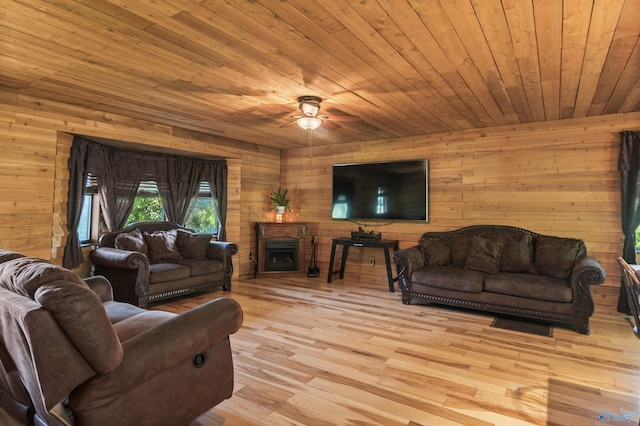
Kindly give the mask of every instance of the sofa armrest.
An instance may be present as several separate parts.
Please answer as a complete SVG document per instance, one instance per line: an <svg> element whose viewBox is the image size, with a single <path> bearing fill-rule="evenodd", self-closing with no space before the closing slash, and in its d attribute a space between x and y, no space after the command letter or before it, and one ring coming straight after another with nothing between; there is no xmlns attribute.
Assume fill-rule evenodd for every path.
<svg viewBox="0 0 640 426"><path fill-rule="evenodd" d="M398 275L400 288L407 291L410 289L412 272L424 267L424 259L422 251L419 246L413 246L409 248L396 251L393 254L393 260L398 267Z"/></svg>
<svg viewBox="0 0 640 426"><path fill-rule="evenodd" d="M240 305L232 299L223 297L206 303L174 317L165 322L145 331L123 343L124 359L118 368L107 374L95 376L75 391L91 393L94 400L108 399L115 392L122 394L181 364L190 363L194 356L205 351L238 330L243 322L243 315ZM215 363L216 359L209 359L208 363Z"/></svg>
<svg viewBox="0 0 640 426"><path fill-rule="evenodd" d="M604 282L606 277L606 273L597 260L589 256L584 256L578 260L574 266L571 276L571 283L573 294L574 313L578 316L583 317L588 317L592 315L594 311L594 302L591 293L590 286L596 284L600 284Z"/></svg>
<svg viewBox="0 0 640 426"><path fill-rule="evenodd" d="M208 243L206 250L206 255L208 259L217 260L222 261L224 265L225 277L230 278L233 273L233 269L232 256L238 253L238 245L231 242L212 241Z"/></svg>
<svg viewBox="0 0 640 426"><path fill-rule="evenodd" d="M99 275L91 277L85 278L84 280L91 290L93 290L99 297L102 303L109 301L113 301L113 292L112 287L109 281L106 277Z"/></svg>
<svg viewBox="0 0 640 426"><path fill-rule="evenodd" d="M591 285L596 284L600 284L604 282L606 277L606 273L597 260L590 256L584 256L578 260L574 266L572 273L571 281L576 282L580 281L586 284L587 283Z"/></svg>
<svg viewBox="0 0 640 426"><path fill-rule="evenodd" d="M93 262L96 275L103 275L109 280L112 286L115 300L128 302L142 307L146 307L149 290L150 264L147 256L138 252L123 250L107 247L99 247L89 253L90 260Z"/></svg>
<svg viewBox="0 0 640 426"><path fill-rule="evenodd" d="M146 264L148 270L149 261L147 257L141 253L133 251L124 250L108 247L99 247L90 252L90 258L93 263L104 266L121 269L137 269Z"/></svg>

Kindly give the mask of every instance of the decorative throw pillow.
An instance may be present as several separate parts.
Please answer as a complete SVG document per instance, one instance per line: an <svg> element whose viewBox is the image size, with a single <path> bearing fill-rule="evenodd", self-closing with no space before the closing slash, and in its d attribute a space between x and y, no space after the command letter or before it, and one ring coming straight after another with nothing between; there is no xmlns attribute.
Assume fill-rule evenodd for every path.
<svg viewBox="0 0 640 426"><path fill-rule="evenodd" d="M141 232L137 229L127 233L122 233L117 236L114 244L115 248L119 249L139 252L143 254L147 255L148 253L147 245L143 236Z"/></svg>
<svg viewBox="0 0 640 426"><path fill-rule="evenodd" d="M158 231L151 233L145 232L144 236L148 249L148 257L151 262L167 262L178 261L182 258L177 247L177 230L173 229L174 230Z"/></svg>
<svg viewBox="0 0 640 426"><path fill-rule="evenodd" d="M425 266L445 266L450 264L451 254L448 237L444 236L440 237L423 237L419 243L422 249L425 262Z"/></svg>
<svg viewBox="0 0 640 426"><path fill-rule="evenodd" d="M516 272L535 273L536 271L533 261L532 235L527 234L520 236L506 236L501 238L504 245L500 260L500 270L508 272Z"/></svg>
<svg viewBox="0 0 640 426"><path fill-rule="evenodd" d="M211 234L197 234L185 230L179 229L177 232L177 246L179 251L183 258L192 259L206 259L206 250L208 245L211 240L212 236Z"/></svg>
<svg viewBox="0 0 640 426"><path fill-rule="evenodd" d="M576 261L581 257L586 255L586 247L583 241L578 239L564 238L548 236L538 236L535 253L535 265L538 274L551 276L567 280L569 279Z"/></svg>
<svg viewBox="0 0 640 426"><path fill-rule="evenodd" d="M469 247L471 243L473 237L468 235L452 235L449 237L451 252L451 265L455 267L464 267L468 253Z"/></svg>
<svg viewBox="0 0 640 426"><path fill-rule="evenodd" d="M472 238L464 268L491 273L498 273L500 270L500 258L503 247L503 242L479 236L476 235Z"/></svg>

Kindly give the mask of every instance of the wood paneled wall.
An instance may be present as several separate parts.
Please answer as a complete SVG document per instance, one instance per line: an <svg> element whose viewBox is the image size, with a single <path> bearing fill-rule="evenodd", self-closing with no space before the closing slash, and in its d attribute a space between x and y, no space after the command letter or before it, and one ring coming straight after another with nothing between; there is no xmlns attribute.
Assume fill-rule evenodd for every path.
<svg viewBox="0 0 640 426"><path fill-rule="evenodd" d="M159 151L227 158L229 166L229 208L227 222L227 239L238 243L240 250L234 260L235 276L253 276L254 266L248 255L255 251L254 222L272 220L268 194L280 185L291 190L293 212L287 220L308 222L310 235L319 236L318 260L322 276L313 279L326 279L332 237L347 235L359 225L330 219L331 165L337 163L429 158L429 223L400 222L389 224L364 223L365 229L381 231L385 238L398 239L402 248L414 245L424 231L447 230L475 224L492 223L519 226L539 233L585 239L590 254L603 264L608 275L607 283L595 289L597 306L608 309L615 305L620 276L614 260L621 250L619 178L617 168L620 130L640 130L640 113L634 113L467 131L393 140L381 140L314 148L310 159L307 148L282 151L182 132L178 135L169 127L26 96L0 90L0 246L60 262L66 238L66 197L68 174L66 169L72 133L128 142L121 144ZM359 249L350 251L346 274L385 285L383 254L375 249ZM375 266L369 266L368 259L372 255L376 260Z"/></svg>
<svg viewBox="0 0 640 426"><path fill-rule="evenodd" d="M66 212L69 172L67 166L73 133L119 141L120 145L134 148L201 156L227 158L229 174L227 226L227 240L238 243L240 251L234 258L235 278L241 273L253 275L253 267L249 257L253 222L264 219L268 208L268 192L278 184L280 172L280 151L249 144L215 139L203 134L178 132L166 126L22 95L0 89L0 247L62 263L63 251L66 240ZM80 274L87 275L91 266L87 263L77 269Z"/></svg>
<svg viewBox="0 0 640 426"><path fill-rule="evenodd" d="M342 145L330 148L314 147L312 158L307 158L307 149L285 150L282 156L282 184L294 194L292 203L297 215L311 224L310 233L319 236L318 258L322 279L326 279L332 237L344 236L359 226L353 222L330 220L331 194L331 165L337 163L396 160L424 158L429 159L429 223L401 222L383 224L364 222L365 229L382 232L385 239L399 239L401 248L415 245L423 232L449 230L477 224L500 224L522 227L542 234L581 238L586 242L589 254L601 262L608 276L604 285L594 290L597 305L609 309L616 304L620 275L615 260L621 251L623 237L620 228L620 193L617 166L621 130L640 130L640 113L492 128L479 131L465 131L390 141L382 140ZM363 248L349 251L346 274L385 284L384 259L380 250ZM368 259L375 256L376 264L370 267Z"/></svg>

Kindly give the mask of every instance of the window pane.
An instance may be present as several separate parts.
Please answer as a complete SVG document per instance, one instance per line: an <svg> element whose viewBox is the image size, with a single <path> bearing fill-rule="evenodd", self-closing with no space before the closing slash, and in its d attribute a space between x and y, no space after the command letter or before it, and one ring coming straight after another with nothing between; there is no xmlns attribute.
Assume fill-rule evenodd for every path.
<svg viewBox="0 0 640 426"><path fill-rule="evenodd" d="M132 211L129 216L125 225L129 225L133 223L144 221L160 221L164 220L162 202L159 196L156 183L152 181L145 182L141 182L137 195L135 199Z"/></svg>
<svg viewBox="0 0 640 426"><path fill-rule="evenodd" d="M90 194L84 194L83 206L77 230L79 235L80 242L85 242L90 240L91 230L91 217L93 196Z"/></svg>
<svg viewBox="0 0 640 426"><path fill-rule="evenodd" d="M185 226L198 232L205 232L215 234L217 233L217 220L216 220L214 204L215 200L210 197L198 197L186 222Z"/></svg>

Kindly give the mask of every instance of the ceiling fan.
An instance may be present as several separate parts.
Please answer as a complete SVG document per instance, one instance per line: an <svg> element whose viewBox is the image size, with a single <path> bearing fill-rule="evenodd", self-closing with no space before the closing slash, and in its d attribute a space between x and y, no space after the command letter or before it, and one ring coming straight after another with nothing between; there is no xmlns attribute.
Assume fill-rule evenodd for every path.
<svg viewBox="0 0 640 426"><path fill-rule="evenodd" d="M290 117L296 119L279 127L288 127L294 124L296 124L303 129L308 130L314 130L321 126L331 130L339 129L341 126L334 122L337 121L349 121L353 122L360 121L359 117L355 116L340 114L318 115L322 98L315 96L299 96L297 100L302 115Z"/></svg>

